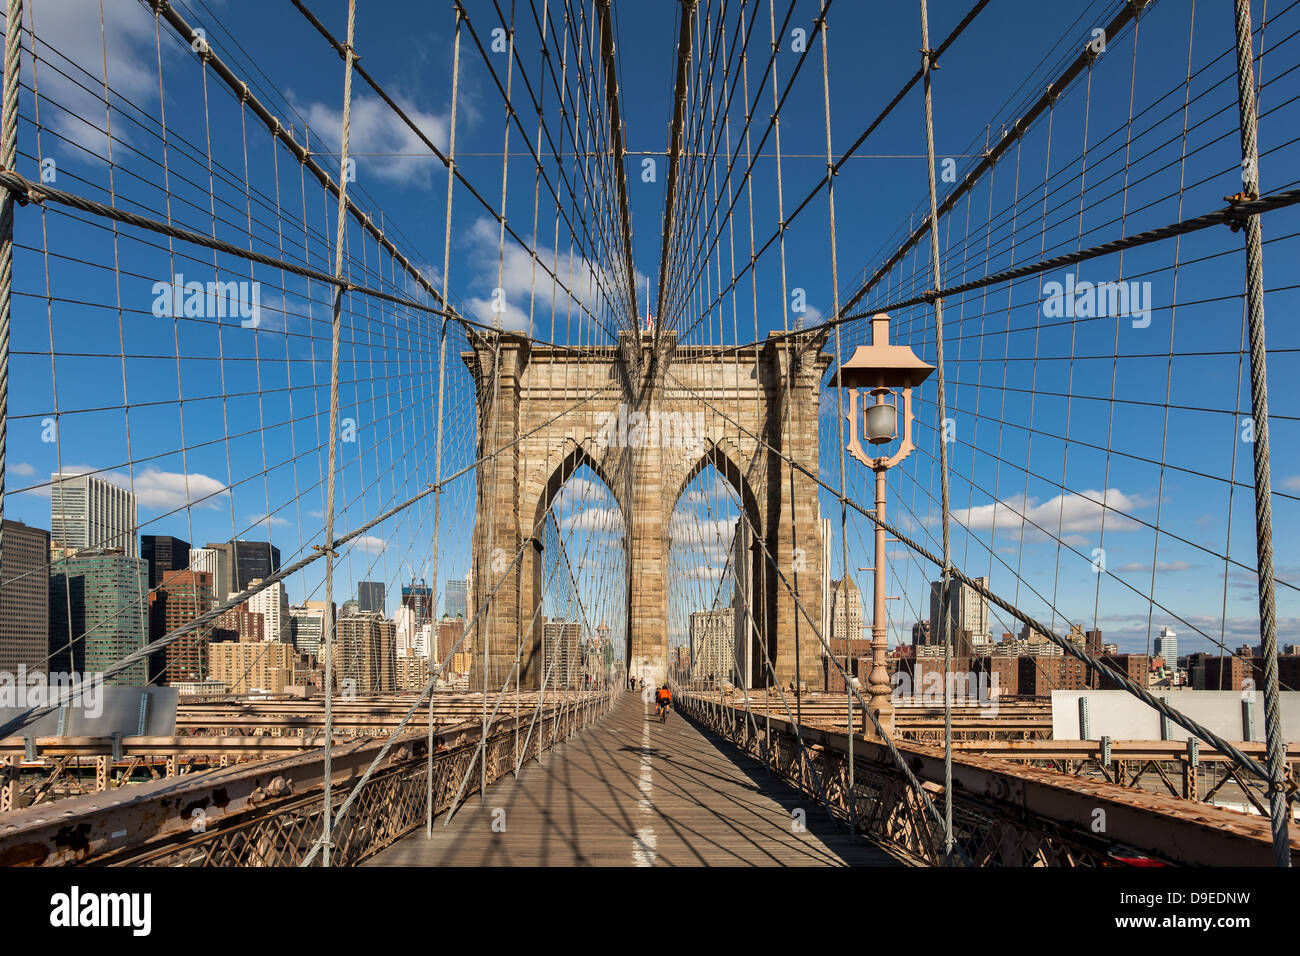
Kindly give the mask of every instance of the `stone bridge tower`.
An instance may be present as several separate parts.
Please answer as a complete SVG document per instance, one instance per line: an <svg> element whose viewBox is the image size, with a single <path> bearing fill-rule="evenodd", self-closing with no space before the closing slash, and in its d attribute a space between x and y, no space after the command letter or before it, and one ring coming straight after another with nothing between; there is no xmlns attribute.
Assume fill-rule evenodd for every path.
<svg viewBox="0 0 1300 956"><path fill-rule="evenodd" d="M520 685L526 690L540 687L542 614L533 615L542 596L544 515L566 480L585 464L610 488L623 519L627 575L626 661L632 675L661 683L667 671L670 520L686 485L710 463L732 485L757 534L749 549L747 579L753 608L750 686L769 684L764 648L782 687L797 677L811 687L821 674L821 646L809 622L822 620L822 541L817 482L769 450L777 448L817 475L819 386L831 358L820 351L825 333L799 333L746 347L676 346L676 333L621 333L618 346L575 348L540 344L519 333L469 331L471 350L461 353L475 380L478 410L478 458L501 449L479 467L473 554L474 607L496 596L473 636L471 687L495 690L505 685L520 646ZM797 587L806 618L798 609L789 588ZM483 674L483 641L487 641L487 674ZM522 546L522 561L507 567Z"/></svg>

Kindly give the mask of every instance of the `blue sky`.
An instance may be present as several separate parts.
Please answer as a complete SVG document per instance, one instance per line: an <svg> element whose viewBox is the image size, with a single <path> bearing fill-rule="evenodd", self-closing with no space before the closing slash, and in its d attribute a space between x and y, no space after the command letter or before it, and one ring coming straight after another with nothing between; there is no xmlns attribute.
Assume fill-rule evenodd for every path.
<svg viewBox="0 0 1300 956"><path fill-rule="evenodd" d="M1250 445L1239 438L1249 393L1241 360L1241 236L1219 228L1182 239L1159 245L1077 266L1076 279L1150 281L1152 322L1045 319L1041 286L1071 269L949 301L947 331L954 516L972 528L953 537L954 561L1038 615L1098 627L1130 649L1145 648L1149 623L1191 634L1172 614L1231 646L1258 641L1253 578L1217 555L1254 567ZM19 211L6 514L48 527L48 495L38 487L56 467L103 470L140 494L143 529L203 541L269 535L288 557L320 542L327 404L329 293L321 284L167 241L28 207ZM42 159L54 159L57 187L211 232L213 193L219 238L303 261L305 217L307 264L330 272L335 211L290 156L211 74L205 77L192 53L135 2L105 0L106 29L101 39L98 2L35 0L40 131L28 58L19 169L36 179ZM1204 213L1240 188L1227 11L1163 0L1106 51L1046 117L943 222L945 281L973 276ZM437 333L433 318L355 296L344 315L342 418L355 421L357 442L341 444L338 529L351 530L427 486L435 457ZM934 77L936 154L963 173L1117 5L994 1L945 57ZM498 245L498 224L461 185L454 196L449 288L465 312L489 321L493 288L505 288L509 323L566 345L601 344L608 336L582 310L600 311L593 287L612 270L599 240L575 252L542 185L535 248L575 298L538 275L526 249ZM191 0L176 6L282 121L336 175L342 62L291 5ZM668 137L679 4L671 0L615 3L637 282L657 280L665 170ZM914 90L835 179L838 286L844 301L918 221L927 201L921 99ZM354 197L419 269L441 286L447 173L358 79L353 88ZM833 4L829 52L832 151L838 156L918 68L919 24L914 4ZM356 41L362 63L441 148L450 130L450 4L360 3ZM1294 549L1300 481L1294 327L1272 318L1269 335L1278 578L1300 584ZM458 96L457 151L461 172L494 209L501 205L504 108L492 75L465 34ZM1295 11L1267 26L1261 139L1264 192L1295 186ZM826 145L819 47L815 46L781 115L782 179L787 215L823 174ZM340 600L363 578L398 581L428 573L434 515L428 498L371 532L343 558ZM917 393L917 452L891 475L891 512L901 529L938 550L936 393L933 380ZM188 278L260 280L263 325L173 321L152 316L153 284L180 271ZM747 341L792 323L775 244L748 283L700 321L688 340L707 345ZM825 193L802 211L785 237L785 288L805 290L807 325L834 310ZM458 331L449 338L444 474L472 459L472 392ZM1269 317L1295 311L1296 214L1264 217ZM440 579L466 572L474 488L466 476L444 495ZM895 640L926 612L932 567L891 546ZM510 226L532 244L535 167L514 127L504 209ZM348 268L354 277L427 302L428 298L350 222ZM876 308L930 286L925 241L858 308ZM777 227L774 139L754 163L755 239L761 244ZM934 362L934 328L927 307L896 311L893 336ZM839 484L834 394L821 401L822 474ZM530 3L516 3L525 76L541 76ZM941 0L930 4L932 45L947 35L969 6ZM1295 640L1300 611L1294 586L1278 588L1282 640ZM858 518L848 528L851 568L868 565L869 526ZM471 22L486 48L499 22L494 4L474 1ZM344 0L315 0L309 6L337 36L345 30ZM762 3L750 63L755 88L768 48L767 5ZM538 120L516 69L513 90L522 128L534 137ZM1187 162L1179 162L1189 37L1192 69ZM114 109L111 181L102 88L105 53ZM290 584L291 600L321 597L316 567ZM799 60L785 31L775 67L782 87ZM809 30L819 2L798 0L788 26ZM868 474L849 463L849 493L866 504ZM758 99L754 147L771 110L770 79ZM842 328L845 351L867 340L864 321ZM742 199L734 223L743 263L749 224ZM1138 590L1093 572L1093 548L1104 548L1107 570ZM166 108L168 167L162 167L161 108ZM644 158L657 159L655 181L642 180ZM41 441L57 408L58 441ZM700 302L718 294L713 280L696 290ZM731 112L733 137L743 121L738 99ZM487 53L503 82L505 56ZM548 126L560 128L551 88Z"/></svg>

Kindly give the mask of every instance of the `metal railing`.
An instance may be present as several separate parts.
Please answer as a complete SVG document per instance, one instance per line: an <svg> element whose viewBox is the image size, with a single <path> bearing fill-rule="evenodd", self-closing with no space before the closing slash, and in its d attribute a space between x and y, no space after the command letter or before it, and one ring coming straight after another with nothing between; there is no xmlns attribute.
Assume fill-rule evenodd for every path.
<svg viewBox="0 0 1300 956"><path fill-rule="evenodd" d="M125 790L98 793L16 811L0 820L0 865L292 866L300 864L320 837L324 818L324 750L154 781ZM459 783L469 780L462 800L479 791L479 774L467 774L480 748L481 724L468 723L434 734L433 760L427 760L427 734L423 728L402 734L344 814L339 814L352 786L369 765L384 741L362 740L334 746L331 758L333 838L331 865L354 865L421 826L426 820L427 774L432 767L435 810L438 814L453 808ZM606 714L614 698L608 692L586 692L549 702L533 725L530 714L503 717L491 723L486 748L486 780L493 783Z"/></svg>
<svg viewBox="0 0 1300 956"><path fill-rule="evenodd" d="M976 866L1119 866L1132 859L1167 865L1267 866L1273 862L1269 820L1201 804L1174 805L1171 797L961 752L952 758L954 840L965 859ZM917 865L944 865L943 831L925 811L919 795L893 763L884 744L858 736L852 740L852 785L848 734L814 726L795 727L791 721L771 715L755 721L741 708L719 701L698 698L688 692L677 695L678 709L684 716L765 764L770 771L825 806L832 816L888 851ZM943 795L944 763L942 748L900 742L896 745L932 801ZM1300 855L1300 840L1291 840L1292 856Z"/></svg>

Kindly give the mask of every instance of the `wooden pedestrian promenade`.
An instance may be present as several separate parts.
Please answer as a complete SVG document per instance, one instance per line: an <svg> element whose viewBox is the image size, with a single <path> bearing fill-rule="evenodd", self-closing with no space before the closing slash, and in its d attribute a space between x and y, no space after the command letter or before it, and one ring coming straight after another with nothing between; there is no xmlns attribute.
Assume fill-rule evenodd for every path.
<svg viewBox="0 0 1300 956"><path fill-rule="evenodd" d="M431 839L420 830L377 854L365 865L396 866L817 866L896 865L893 858L827 819L825 812L756 762L697 729L676 713L662 726L638 693L627 693L607 717L522 769L518 778L507 777L489 787L485 801L474 795L445 827L443 817L435 820ZM802 830L795 825L799 817L807 821Z"/></svg>

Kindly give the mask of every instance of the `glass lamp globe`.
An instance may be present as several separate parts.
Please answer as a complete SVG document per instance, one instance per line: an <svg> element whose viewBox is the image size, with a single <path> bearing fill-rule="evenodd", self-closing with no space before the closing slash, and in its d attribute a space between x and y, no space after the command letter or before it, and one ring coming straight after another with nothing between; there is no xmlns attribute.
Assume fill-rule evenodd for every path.
<svg viewBox="0 0 1300 956"><path fill-rule="evenodd" d="M897 410L895 404L869 404L864 413L864 426L868 440L871 444L881 444L891 441L896 434L897 416Z"/></svg>

